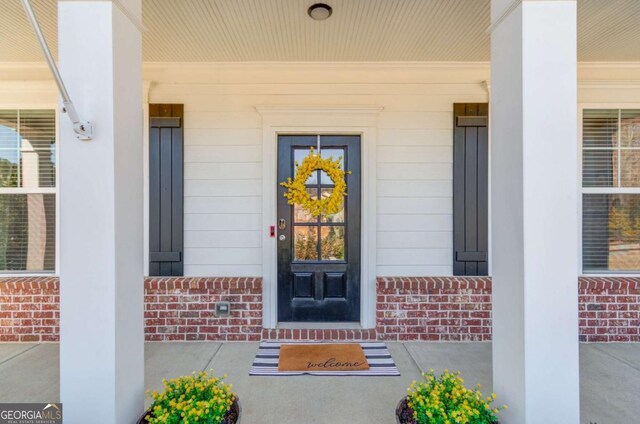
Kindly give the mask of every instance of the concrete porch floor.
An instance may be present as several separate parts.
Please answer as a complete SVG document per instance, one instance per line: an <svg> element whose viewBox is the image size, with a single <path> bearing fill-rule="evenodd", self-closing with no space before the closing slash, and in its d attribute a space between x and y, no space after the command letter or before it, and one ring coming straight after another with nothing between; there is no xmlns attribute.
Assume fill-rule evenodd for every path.
<svg viewBox="0 0 640 424"><path fill-rule="evenodd" d="M403 376L397 377L249 377L248 373L257 348L257 343L183 343L147 343L145 347L145 386L152 390L162 388L162 379L190 373L195 370L213 369L217 374L227 373L241 399L243 423L394 423L393 410L411 381L420 377L420 370L448 368L461 371L468 387L480 382L485 393L491 393L491 343L387 343ZM640 412L640 404L637 397L640 392L640 344L581 344L580 350L581 394L581 423L614 424L625 424L637 422ZM0 402L44 402L59 401L59 350L57 344L7 344L0 344Z"/></svg>

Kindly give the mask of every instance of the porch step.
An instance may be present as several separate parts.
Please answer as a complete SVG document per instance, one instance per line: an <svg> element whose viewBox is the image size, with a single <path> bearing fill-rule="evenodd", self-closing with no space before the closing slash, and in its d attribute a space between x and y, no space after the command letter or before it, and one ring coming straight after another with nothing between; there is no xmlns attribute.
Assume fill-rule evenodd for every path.
<svg viewBox="0 0 640 424"><path fill-rule="evenodd" d="M269 341L316 341L320 340L327 341L372 341L377 340L377 331L374 329L318 329L314 328L306 329L276 328L278 329L262 329L262 340Z"/></svg>

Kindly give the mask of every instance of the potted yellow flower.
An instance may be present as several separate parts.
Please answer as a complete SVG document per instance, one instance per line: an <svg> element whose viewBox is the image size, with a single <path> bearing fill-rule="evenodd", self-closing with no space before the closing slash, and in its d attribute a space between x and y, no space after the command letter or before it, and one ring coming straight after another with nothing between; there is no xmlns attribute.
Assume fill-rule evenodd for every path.
<svg viewBox="0 0 640 424"><path fill-rule="evenodd" d="M423 374L423 382L414 381L408 389L408 395L400 401L396 410L397 424L498 424L497 416L501 408L506 409L506 405L499 408L491 405L496 400L496 395L492 394L485 398L480 391L480 385L474 390L467 389L459 372L453 373L445 369L439 377L435 376L433 370Z"/></svg>
<svg viewBox="0 0 640 424"><path fill-rule="evenodd" d="M137 424L187 424L191 423L206 424L239 424L241 410L237 396L232 390L232 385L224 382L226 375L221 378L213 376L206 372L194 373L190 376L183 376L169 380L163 380L164 390L160 393L154 391L151 395L153 402L151 406L139 420Z"/></svg>

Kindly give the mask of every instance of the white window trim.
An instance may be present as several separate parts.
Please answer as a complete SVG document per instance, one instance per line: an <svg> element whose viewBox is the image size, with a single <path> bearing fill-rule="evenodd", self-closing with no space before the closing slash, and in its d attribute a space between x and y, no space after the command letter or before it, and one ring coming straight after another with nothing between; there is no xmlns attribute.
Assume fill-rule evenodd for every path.
<svg viewBox="0 0 640 424"><path fill-rule="evenodd" d="M621 272L617 271L607 272L588 273L584 272L583 257L583 244L582 231L583 227L582 223L583 209L582 195L592 193L615 194L640 194L640 188L614 188L609 187L597 188L593 187L583 188L583 114L585 109L640 109L640 103L636 102L628 103L624 102L616 103L589 103L578 103L578 121L577 125L578 141L577 145L578 151L578 198L578 262L580 266L579 275L588 277L601 278L629 277L640 276L640 272Z"/></svg>
<svg viewBox="0 0 640 424"><path fill-rule="evenodd" d="M58 170L60 149L59 128L59 114L57 104L38 104L23 104L2 106L2 110L31 110L35 109L46 110L53 110L54 114L56 145L55 151L56 159L56 180L55 187L29 188L0 188L0 194L29 194L34 193L55 194L55 214L56 218L55 229L55 262L53 271L30 272L10 271L0 271L0 277L27 277L50 276L55 276L59 275L59 240L60 236L59 213L59 174Z"/></svg>
<svg viewBox="0 0 640 424"><path fill-rule="evenodd" d="M262 194L263 218L262 238L263 280L263 328L277 328L277 250L274 238L269 236L269 227L276 224L277 217L277 139L279 134L348 134L361 136L362 203L361 262L361 316L360 323L363 328L375 328L376 290L376 158L378 116L383 108L378 106L280 106L265 105L255 107L263 119L263 190Z"/></svg>

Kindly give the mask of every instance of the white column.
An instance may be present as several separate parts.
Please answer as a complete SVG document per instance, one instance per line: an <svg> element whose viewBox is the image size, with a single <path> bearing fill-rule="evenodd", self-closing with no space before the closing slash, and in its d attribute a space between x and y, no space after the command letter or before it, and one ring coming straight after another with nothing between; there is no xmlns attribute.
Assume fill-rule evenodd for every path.
<svg viewBox="0 0 640 424"><path fill-rule="evenodd" d="M133 423L143 410L144 390L143 304L142 119L141 34L134 22L140 19L141 7L140 0L98 1L59 1L59 60L61 73L81 119L93 122L94 138L90 141L78 141L66 116L60 115L60 239L61 329L60 363L61 399L64 405L65 422L74 423L84 422L118 424Z"/></svg>
<svg viewBox="0 0 640 424"><path fill-rule="evenodd" d="M491 144L493 315L493 355L494 391L509 408L501 414L500 422L506 424L579 423L579 372L577 302L578 184L577 157L576 0L492 0L491 55Z"/></svg>

